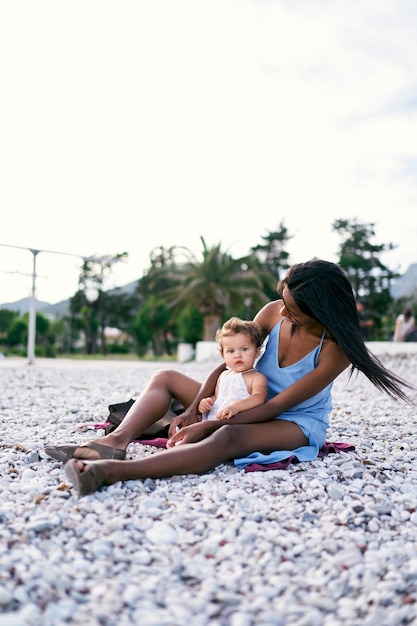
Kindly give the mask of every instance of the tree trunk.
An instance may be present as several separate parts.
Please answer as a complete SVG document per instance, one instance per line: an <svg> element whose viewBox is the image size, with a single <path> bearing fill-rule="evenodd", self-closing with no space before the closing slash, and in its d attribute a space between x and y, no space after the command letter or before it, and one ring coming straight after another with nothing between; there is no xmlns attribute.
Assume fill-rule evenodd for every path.
<svg viewBox="0 0 417 626"><path fill-rule="evenodd" d="M221 320L220 316L216 315L205 315L204 318L204 332L203 341L215 341L215 337L217 329L221 326Z"/></svg>

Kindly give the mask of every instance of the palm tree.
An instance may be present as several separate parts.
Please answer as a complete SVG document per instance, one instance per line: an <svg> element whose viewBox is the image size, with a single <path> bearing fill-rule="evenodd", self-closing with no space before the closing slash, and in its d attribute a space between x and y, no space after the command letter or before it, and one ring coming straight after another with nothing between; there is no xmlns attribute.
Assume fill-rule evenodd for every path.
<svg viewBox="0 0 417 626"><path fill-rule="evenodd" d="M188 249L185 261L178 263L174 262L169 269L170 281L175 281L165 293L172 307L177 310L186 305L196 309L203 317L204 322L203 341L213 341L217 329L221 324L228 312L233 314L242 309L242 302L249 301L257 308L269 300L263 291L261 277L250 268L250 259L246 257L238 259L233 258L226 252L222 252L220 243L209 248L200 236L203 246L203 260L199 261ZM184 248L180 248L181 253L184 257ZM166 267L164 273L166 277Z"/></svg>

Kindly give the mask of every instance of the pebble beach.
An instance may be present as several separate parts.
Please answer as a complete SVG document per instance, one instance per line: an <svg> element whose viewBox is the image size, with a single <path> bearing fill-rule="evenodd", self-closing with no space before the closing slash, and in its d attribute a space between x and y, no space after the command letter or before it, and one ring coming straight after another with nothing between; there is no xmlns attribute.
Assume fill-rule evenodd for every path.
<svg viewBox="0 0 417 626"><path fill-rule="evenodd" d="M81 443L101 435L93 426L106 420L109 404L138 397L153 371L166 367L177 368L201 381L217 362L209 361L166 364L114 361L38 360L30 366L25 359L0 359L1 411L0 434L0 625L5 626L134 626L399 626L417 623L417 408L396 402L374 388L361 374L350 379L346 371L335 381L329 441L353 444L355 451L334 453L311 462L291 465L288 469L247 473L228 462L206 474L119 483L80 499L59 464L42 450L47 443ZM369 344L387 367L417 386L417 344ZM127 459L166 453L160 449L134 442L129 446ZM416 391L409 394L417 402Z"/></svg>

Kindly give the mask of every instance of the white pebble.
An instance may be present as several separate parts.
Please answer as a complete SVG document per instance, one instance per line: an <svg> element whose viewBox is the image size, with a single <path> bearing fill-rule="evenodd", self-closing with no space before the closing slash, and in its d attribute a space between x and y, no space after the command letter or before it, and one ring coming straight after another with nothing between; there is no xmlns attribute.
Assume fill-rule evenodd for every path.
<svg viewBox="0 0 417 626"><path fill-rule="evenodd" d="M167 524L155 522L153 526L146 531L146 537L154 544L162 545L165 544L172 544L177 542L178 535L174 528Z"/></svg>
<svg viewBox="0 0 417 626"><path fill-rule="evenodd" d="M416 620L416 610L412 602L417 575L417 478L415 444L417 429L414 409L388 400L361 376L349 383L345 372L334 384L334 408L327 439L356 444L355 452L342 452L275 471L246 473L227 463L206 474L121 482L85 498L77 498L63 470L63 464L48 457L43 450L46 442L69 444L102 436L100 432L79 429L80 423L102 423L108 412L108 404L138 396L159 364L117 362L47 361L30 368L5 358L0 364L0 396L2 405L0 476L2 497L0 506L1 626L49 626L75 622L95 626L116 620L119 626L130 626L140 620L141 626L225 626L350 626L357 623L366 626L395 626ZM384 363L403 377L417 381L417 353L410 356L384 355ZM202 381L214 364L171 364ZM128 458L142 458L167 452L136 443L128 447Z"/></svg>

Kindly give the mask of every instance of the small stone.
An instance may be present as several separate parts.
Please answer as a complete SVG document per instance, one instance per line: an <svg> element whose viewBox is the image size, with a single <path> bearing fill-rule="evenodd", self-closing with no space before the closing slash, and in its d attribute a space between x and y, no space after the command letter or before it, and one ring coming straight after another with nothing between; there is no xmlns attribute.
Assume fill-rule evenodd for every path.
<svg viewBox="0 0 417 626"><path fill-rule="evenodd" d="M37 477L37 472L32 469L28 469L30 468L26 469L21 473L21 480L24 481L28 481L32 480Z"/></svg>
<svg viewBox="0 0 417 626"><path fill-rule="evenodd" d="M11 604L13 600L13 595L5 589L0 588L0 607L4 608Z"/></svg>
<svg viewBox="0 0 417 626"><path fill-rule="evenodd" d="M177 542L178 537L177 533L170 525L162 523L155 523L150 529L146 531L146 537L154 544L160 545L165 544L172 544Z"/></svg>
<svg viewBox="0 0 417 626"><path fill-rule="evenodd" d="M327 488L327 492L328 492L330 498L334 500L342 500L345 494L344 490L339 485L332 483L330 483Z"/></svg>

